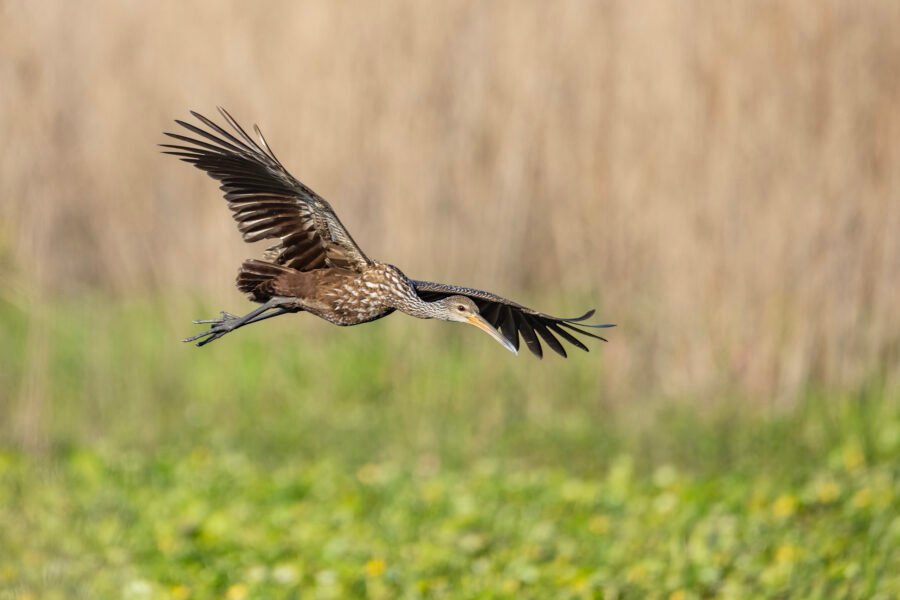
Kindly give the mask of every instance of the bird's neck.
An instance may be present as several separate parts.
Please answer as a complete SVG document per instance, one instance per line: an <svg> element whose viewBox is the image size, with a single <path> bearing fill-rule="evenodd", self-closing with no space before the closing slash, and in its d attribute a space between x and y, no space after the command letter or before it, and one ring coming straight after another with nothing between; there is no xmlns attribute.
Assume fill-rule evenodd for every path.
<svg viewBox="0 0 900 600"><path fill-rule="evenodd" d="M404 298L397 309L406 314L417 318L426 319L434 319L437 313L435 303L424 301L415 294L410 297Z"/></svg>
<svg viewBox="0 0 900 600"><path fill-rule="evenodd" d="M441 311L437 303L427 302L421 299L416 292L412 284L402 272L392 265L378 264L374 269L378 278L388 284L389 296L388 302L393 308L411 316L424 319L430 319L438 317Z"/></svg>

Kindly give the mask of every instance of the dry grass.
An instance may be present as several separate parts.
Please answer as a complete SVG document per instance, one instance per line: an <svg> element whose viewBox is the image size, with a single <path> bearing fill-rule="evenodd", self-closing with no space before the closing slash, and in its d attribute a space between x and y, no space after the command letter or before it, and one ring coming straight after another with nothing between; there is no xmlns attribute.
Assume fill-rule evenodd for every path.
<svg viewBox="0 0 900 600"><path fill-rule="evenodd" d="M229 286L238 261L247 255L211 182L156 151L162 131L190 108L211 112L221 103L243 121L257 121L292 172L329 199L370 255L394 262L415 276L443 279L548 302L547 310L577 310L586 295L599 299L603 317L623 325L602 351L613 395L624 390L704 398L735 388L755 398L789 399L810 382L844 388L900 373L900 4L895 1L631 2L253 3L0 1L0 137L0 267L14 273L0 295L9 299L97 288L118 296L189 290L218 294L230 307L241 306Z"/></svg>

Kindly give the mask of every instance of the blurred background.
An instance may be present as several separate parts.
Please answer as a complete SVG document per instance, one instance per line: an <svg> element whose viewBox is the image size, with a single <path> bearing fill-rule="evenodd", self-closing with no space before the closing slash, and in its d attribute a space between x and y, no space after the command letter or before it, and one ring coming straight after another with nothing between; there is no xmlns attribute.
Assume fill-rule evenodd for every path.
<svg viewBox="0 0 900 600"><path fill-rule="evenodd" d="M383 460L422 469L468 468L485 455L596 475L621 453L651 467L672 463L686 469L727 468L758 459L759 469L781 469L787 452L880 451L871 434L896 450L900 339L900 3L886 1L634 2L112 2L53 3L0 0L0 261L0 445L15 457L64 457L75 450L144 457L202 447L249 454L261 460L333 460L353 468ZM287 317L243 330L201 350L178 341L197 330L189 321L250 308L232 284L239 263L261 251L243 244L214 182L155 147L191 108L213 117L220 104L245 125L258 124L287 169L330 201L364 250L415 277L484 288L552 313L570 315L596 306L600 320L619 324L587 354L513 357L482 335L443 324L394 317L355 329L337 329L308 318Z"/></svg>

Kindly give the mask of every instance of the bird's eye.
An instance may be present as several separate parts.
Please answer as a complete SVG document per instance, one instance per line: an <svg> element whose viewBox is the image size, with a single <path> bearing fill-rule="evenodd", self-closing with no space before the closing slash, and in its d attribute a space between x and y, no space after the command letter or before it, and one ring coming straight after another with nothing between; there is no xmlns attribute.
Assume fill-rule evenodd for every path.
<svg viewBox="0 0 900 600"><path fill-rule="evenodd" d="M463 312L465 309L466 308L462 305L458 305L457 308L458 311Z"/></svg>

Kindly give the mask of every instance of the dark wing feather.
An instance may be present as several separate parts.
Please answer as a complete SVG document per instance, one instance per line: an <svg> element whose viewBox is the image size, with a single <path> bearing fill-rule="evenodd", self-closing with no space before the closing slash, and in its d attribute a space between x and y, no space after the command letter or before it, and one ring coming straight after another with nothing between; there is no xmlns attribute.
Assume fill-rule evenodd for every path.
<svg viewBox="0 0 900 600"><path fill-rule="evenodd" d="M372 263L360 249L337 217L329 203L291 175L274 155L259 130L254 128L259 140L255 140L221 107L220 112L233 131L228 131L211 120L195 112L190 112L205 128L179 120L175 121L196 137L174 133L165 134L181 143L163 145L166 154L172 154L204 171L218 181L245 241L254 242L265 239L278 239L279 243L267 250L266 258L277 264L304 271L325 267L359 270Z"/></svg>
<svg viewBox="0 0 900 600"><path fill-rule="evenodd" d="M572 318L556 317L539 312L489 292L475 289L439 283L423 281L412 281L417 293L425 301L435 301L449 296L458 295L467 296L477 305L482 316L497 329L518 349L520 335L533 354L540 358L543 354L541 339L559 355L566 357L567 353L559 338L587 352L589 349L573 333L607 341L603 338L583 328L606 328L615 326L611 324L589 324L583 323L595 313L592 309L580 317Z"/></svg>

